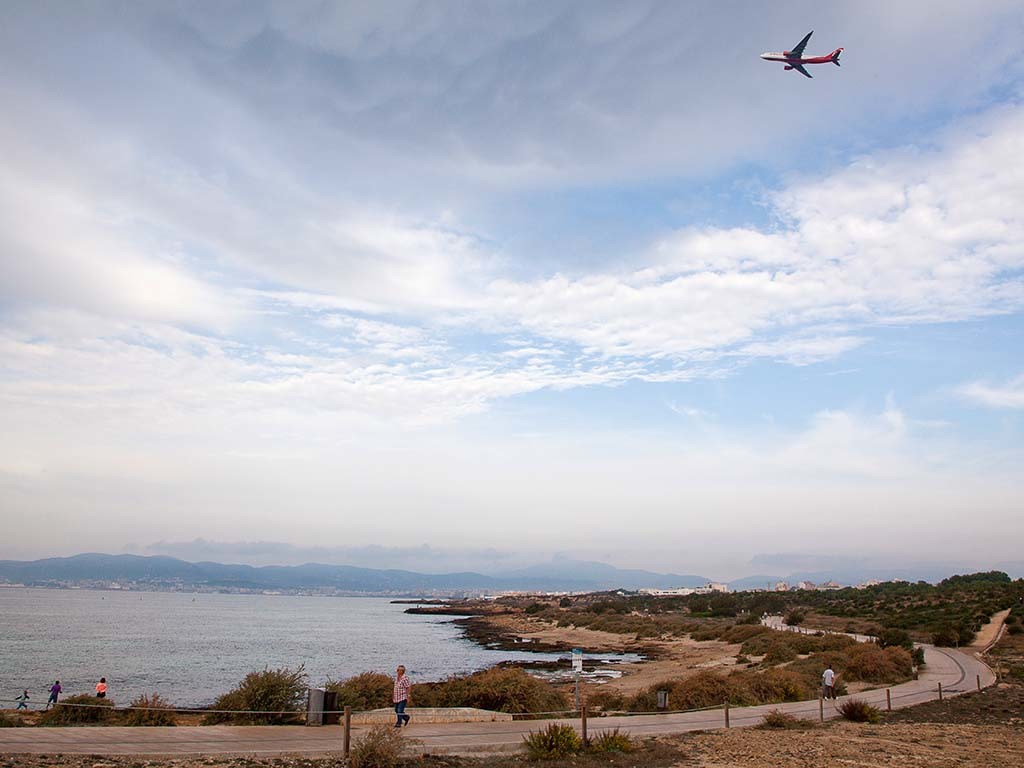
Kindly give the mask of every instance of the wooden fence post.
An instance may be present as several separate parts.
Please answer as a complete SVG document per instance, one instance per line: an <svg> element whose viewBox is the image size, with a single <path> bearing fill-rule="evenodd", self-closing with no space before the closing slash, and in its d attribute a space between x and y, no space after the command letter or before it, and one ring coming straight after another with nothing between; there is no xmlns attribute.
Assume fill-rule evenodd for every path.
<svg viewBox="0 0 1024 768"><path fill-rule="evenodd" d="M587 706L584 704L581 708L581 722L582 738L584 746L589 744L587 720Z"/></svg>
<svg viewBox="0 0 1024 768"><path fill-rule="evenodd" d="M977 690L981 692L982 688L980 680L980 674L976 675Z"/></svg>
<svg viewBox="0 0 1024 768"><path fill-rule="evenodd" d="M891 689L887 688L886 691L886 701L887 711L892 711L891 698Z"/></svg>
<svg viewBox="0 0 1024 768"><path fill-rule="evenodd" d="M940 702L943 701L943 695L941 682L939 682L938 685L938 697Z"/></svg>
<svg viewBox="0 0 1024 768"><path fill-rule="evenodd" d="M824 720L824 697L822 693L819 697L819 718L822 723Z"/></svg>
<svg viewBox="0 0 1024 768"><path fill-rule="evenodd" d="M350 756L351 738L351 706L345 705L343 713L343 754L346 759Z"/></svg>
<svg viewBox="0 0 1024 768"><path fill-rule="evenodd" d="M728 700L725 700L724 705L724 709L725 727L730 729L730 713L729 704Z"/></svg>

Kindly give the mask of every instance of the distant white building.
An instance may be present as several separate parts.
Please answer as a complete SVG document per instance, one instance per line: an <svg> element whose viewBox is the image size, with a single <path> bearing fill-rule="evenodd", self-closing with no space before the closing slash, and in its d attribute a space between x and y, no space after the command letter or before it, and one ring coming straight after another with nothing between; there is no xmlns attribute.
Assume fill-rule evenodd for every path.
<svg viewBox="0 0 1024 768"><path fill-rule="evenodd" d="M810 581L805 580L798 583L796 589L801 590L815 590L819 588L815 583Z"/></svg>
<svg viewBox="0 0 1024 768"><path fill-rule="evenodd" d="M783 592L790 591L791 587L787 582L781 581L775 584L774 591L779 592Z"/></svg>
<svg viewBox="0 0 1024 768"><path fill-rule="evenodd" d="M680 588L658 589L648 588L639 590L643 594L655 596L685 596L694 594L696 590L689 588Z"/></svg>

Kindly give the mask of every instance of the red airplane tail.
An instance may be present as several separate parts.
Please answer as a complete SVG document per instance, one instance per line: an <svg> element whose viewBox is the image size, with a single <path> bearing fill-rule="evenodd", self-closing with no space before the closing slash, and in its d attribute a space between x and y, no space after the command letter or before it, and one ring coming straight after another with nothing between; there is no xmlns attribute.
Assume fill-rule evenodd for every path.
<svg viewBox="0 0 1024 768"><path fill-rule="evenodd" d="M844 48L838 48L831 54L830 58L831 62L835 64L836 66L840 66L839 57Z"/></svg>

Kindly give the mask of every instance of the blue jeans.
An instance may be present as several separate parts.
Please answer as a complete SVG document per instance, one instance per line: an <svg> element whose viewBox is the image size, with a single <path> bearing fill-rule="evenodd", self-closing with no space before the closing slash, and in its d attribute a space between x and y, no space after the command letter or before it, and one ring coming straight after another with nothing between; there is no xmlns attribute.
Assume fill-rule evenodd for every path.
<svg viewBox="0 0 1024 768"><path fill-rule="evenodd" d="M410 716L404 713L407 703L407 699L404 699L394 704L394 708L397 720L396 723L396 727L401 726L403 722L407 725L410 720Z"/></svg>

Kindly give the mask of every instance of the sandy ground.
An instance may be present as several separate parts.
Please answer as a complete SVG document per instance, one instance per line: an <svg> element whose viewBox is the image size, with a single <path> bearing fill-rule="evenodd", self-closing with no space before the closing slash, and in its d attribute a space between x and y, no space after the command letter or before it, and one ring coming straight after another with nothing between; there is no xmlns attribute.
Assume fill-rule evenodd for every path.
<svg viewBox="0 0 1024 768"><path fill-rule="evenodd" d="M669 678L678 678L702 669L732 667L736 665L735 656L739 653L740 645L716 641L697 642L688 638L676 638L669 640L644 639L638 642L632 636L581 628L559 627L553 623L540 621L519 615L490 617L489 622L530 642L540 642L567 647L583 647L596 652L618 653L629 652L641 653L651 658L643 662L616 664L615 669L623 670L623 677L599 685L630 695Z"/></svg>
<svg viewBox="0 0 1024 768"><path fill-rule="evenodd" d="M900 768L962 768L970 766L1018 766L1024 751L1024 731L1012 725L988 725L902 724L873 726L843 723L833 727L798 731L771 731L748 729L705 733L682 745L681 751L687 755L676 765L698 768L830 768L841 766Z"/></svg>

